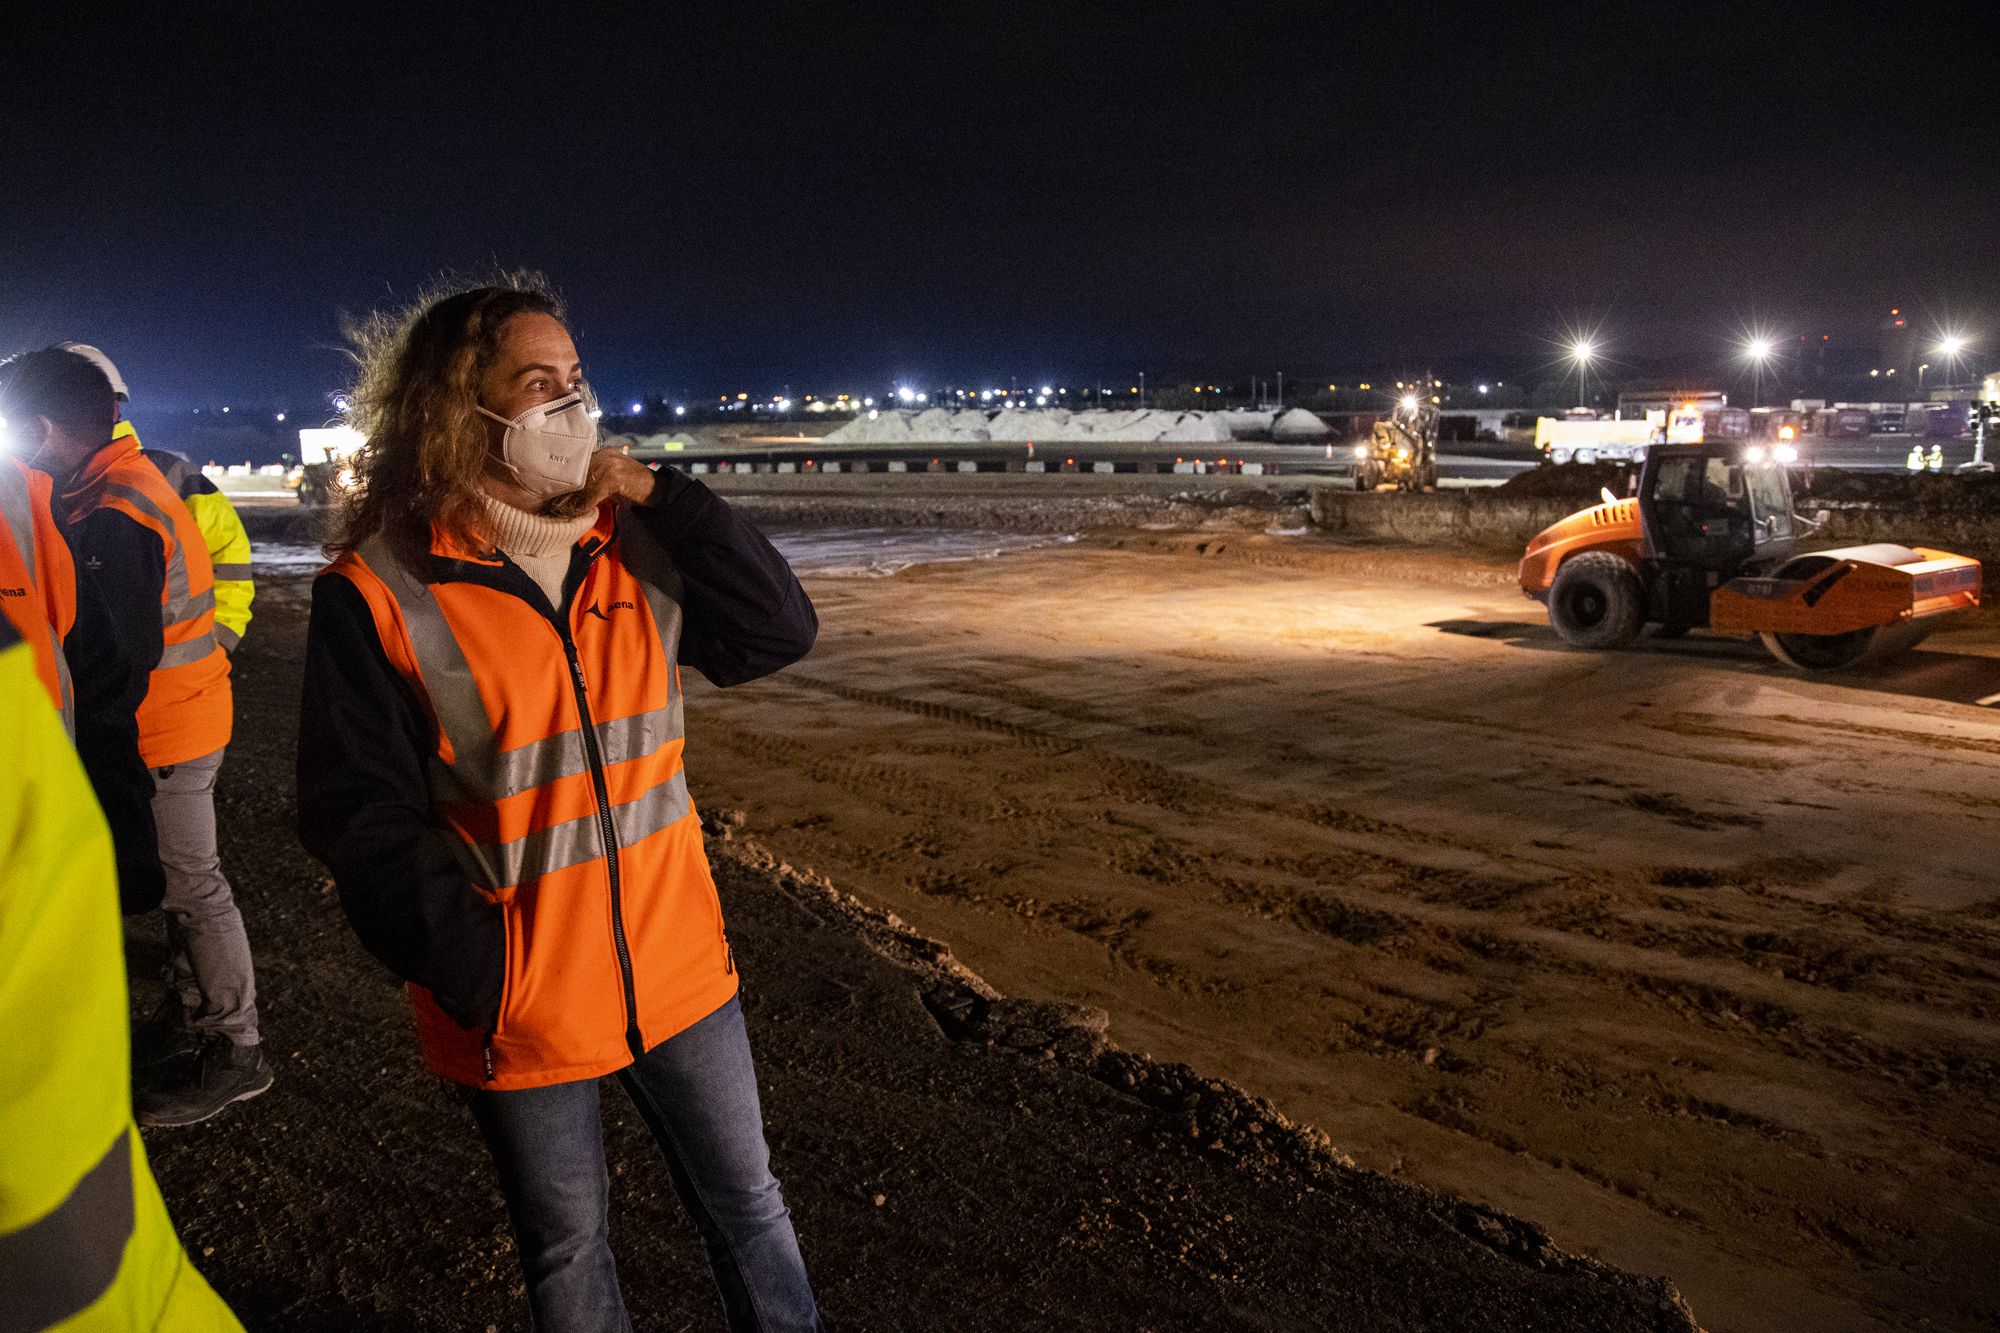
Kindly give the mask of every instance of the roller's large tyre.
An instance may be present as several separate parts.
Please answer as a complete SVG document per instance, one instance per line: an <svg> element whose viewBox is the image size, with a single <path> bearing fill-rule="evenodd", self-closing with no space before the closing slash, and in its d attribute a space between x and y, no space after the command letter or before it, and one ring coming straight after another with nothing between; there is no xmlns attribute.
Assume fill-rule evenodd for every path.
<svg viewBox="0 0 2000 1333"><path fill-rule="evenodd" d="M1627 561L1609 552L1595 551L1572 556L1561 565L1551 588L1548 604L1551 624L1561 639L1572 646L1595 649L1613 649L1628 646L1638 637L1642 624L1642 589L1636 573Z"/></svg>

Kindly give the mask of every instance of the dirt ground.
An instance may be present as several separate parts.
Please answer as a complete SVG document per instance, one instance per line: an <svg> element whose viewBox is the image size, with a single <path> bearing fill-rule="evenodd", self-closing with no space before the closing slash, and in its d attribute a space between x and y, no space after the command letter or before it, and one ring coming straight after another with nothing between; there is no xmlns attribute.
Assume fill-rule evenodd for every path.
<svg viewBox="0 0 2000 1333"><path fill-rule="evenodd" d="M947 710L938 717L969 760L955 776L902 774L896 737L930 726L904 702L860 707L826 691L825 672L870 636L842 592L907 595L916 581L823 582L829 648L795 684L709 699L690 767L696 797L716 826L711 848L740 970L769 1138L829 1329L1583 1330L1660 1333L1694 1328L1672 1287L1559 1252L1541 1230L1495 1211L1346 1166L1321 1135L1211 1076L1105 1045L1103 1013L1002 997L929 941L758 845L765 832L831 837L832 821L853 819L854 850L879 870L900 855L927 869L959 862L898 846L965 805L993 813L988 783L1031 776L1019 758L1059 761L1071 744ZM352 940L329 882L292 840L294 735L304 623L304 578L261 576L256 619L235 663L237 731L217 794L224 853L257 955L263 1036L278 1077L272 1091L199 1127L147 1133L147 1147L178 1226L197 1262L253 1330L494 1330L526 1327L526 1310L492 1170L456 1096L421 1070L402 993ZM714 1289L659 1158L623 1097L608 1090L603 1101L613 1178L612 1231L626 1295L640 1330L719 1328ZM756 753L816 727L830 702L846 725L868 719L891 758ZM133 969L143 980L162 960L157 916L128 925ZM1037 929L1020 942L1068 965L1070 935ZM810 817L776 783L824 783ZM862 808L842 782L881 767ZM756 795L757 816L729 810L732 788ZM966 567L967 589L1007 565ZM1112 967L1093 951L1077 973Z"/></svg>
<svg viewBox="0 0 2000 1333"><path fill-rule="evenodd" d="M1004 993L1104 1008L1113 1041L1229 1079L1322 1131L1363 1165L1535 1220L1568 1249L1673 1281L1712 1330L1971 1328L2000 1321L2000 954L2000 709L1999 635L1990 615L1890 667L1815 680L1790 675L1749 646L1698 636L1604 656L1563 651L1502 566L1457 556L1328 548L1262 536L1136 534L875 578L808 579L824 628L812 658L776 679L729 691L689 689L690 767L698 800L745 811L749 833L940 940Z"/></svg>

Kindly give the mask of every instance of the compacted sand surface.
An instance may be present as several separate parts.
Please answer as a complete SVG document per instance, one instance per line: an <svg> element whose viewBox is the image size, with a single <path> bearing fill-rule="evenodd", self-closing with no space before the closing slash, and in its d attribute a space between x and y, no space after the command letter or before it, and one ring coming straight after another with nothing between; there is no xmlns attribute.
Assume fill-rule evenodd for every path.
<svg viewBox="0 0 2000 1333"><path fill-rule="evenodd" d="M1692 1329L1693 1321L1670 1284L1564 1253L1538 1228L1493 1209L1350 1167L1322 1134L1210 1074L1129 1053L1136 1040L1166 1052L1159 1013L1179 1009L1196 1032L1220 991L1172 959L1120 943L1145 923L1085 916L1120 876L1172 893L1172 873L1150 872L1150 833L1123 870L1102 865L1105 844L1081 840L1047 883L1023 873L1040 846L1069 829L1067 785L1097 814L1136 821L1170 801L1192 813L1226 768L1200 778L1064 736L1081 717L967 706L949 686L858 671L853 656L881 636L917 650L941 683L980 669L970 643L898 604L927 585L904 575L813 579L827 615L825 648L793 681L704 696L693 708L692 787L707 814L764 1093L767 1133L831 1329ZM351 939L329 883L291 840L293 729L304 618L302 575L264 577L255 622L236 663L237 733L218 794L225 853L258 959L264 1039L278 1074L274 1090L199 1127L147 1135L155 1168L190 1251L253 1330L509 1329L527 1326L514 1256L489 1168L463 1106L419 1066L402 995ZM606 1091L615 1245L638 1328L720 1327L707 1272L655 1152L619 1093ZM932 607L990 631L1016 620L1014 579L1049 583L1046 617L1063 581L1091 582L1126 556L1048 551L959 564ZM961 923L1030 989L1071 989L1145 1000L1114 1019L1084 1006L1002 995L937 944L842 891L847 872L876 894ZM1263 920L1263 907L1216 910L1190 888L1188 931ZM134 972L145 978L161 960L157 917L129 926ZM1289 1017L1242 1047L1284 1050ZM1150 560L1171 587L1194 561Z"/></svg>
<svg viewBox="0 0 2000 1333"><path fill-rule="evenodd" d="M1130 534L875 577L808 577L824 626L813 657L785 675L733 691L690 688L690 768L699 800L740 811L763 844L936 937L1006 994L1103 1008L1113 1041L1231 1080L1326 1134L1363 1165L1535 1220L1565 1248L1676 1283L1707 1327L1736 1330L1976 1327L2000 1317L2000 890L1993 878L2000 772L2000 658L1991 617L1940 635L1899 664L1818 679L1790 675L1749 645L1695 636L1604 656L1562 650L1503 565L1452 556L1237 535Z"/></svg>

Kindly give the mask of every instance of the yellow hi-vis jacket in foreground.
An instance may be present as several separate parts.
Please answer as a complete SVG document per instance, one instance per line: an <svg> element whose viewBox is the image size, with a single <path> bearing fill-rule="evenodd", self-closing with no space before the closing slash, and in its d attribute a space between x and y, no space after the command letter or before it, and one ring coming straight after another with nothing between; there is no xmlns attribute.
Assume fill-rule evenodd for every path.
<svg viewBox="0 0 2000 1333"><path fill-rule="evenodd" d="M32 652L8 621L0 617L0 717L7 718L7 752L0 764L0 1032L5 1032L7 1072L0 1080L0 1330L19 1331L194 1333L239 1333L242 1327L195 1269L175 1235L131 1114L127 993L121 927L109 831L37 674Z"/></svg>
<svg viewBox="0 0 2000 1333"><path fill-rule="evenodd" d="M251 619L254 590L251 568L251 547L243 523L229 500L200 469L175 453L144 448L130 421L120 421L114 430L113 439L129 439L161 472L194 516L208 548L214 575L214 623L217 642L232 656Z"/></svg>

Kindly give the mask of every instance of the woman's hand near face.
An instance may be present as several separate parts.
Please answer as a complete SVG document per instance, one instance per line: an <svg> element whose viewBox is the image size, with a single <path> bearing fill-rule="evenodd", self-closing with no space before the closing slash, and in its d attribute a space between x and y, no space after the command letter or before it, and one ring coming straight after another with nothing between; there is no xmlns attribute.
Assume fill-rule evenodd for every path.
<svg viewBox="0 0 2000 1333"><path fill-rule="evenodd" d="M595 507L616 494L634 504L644 504L650 499L658 481L651 469L628 456L618 447L600 449L592 456L589 471L583 491L584 501L576 507L578 512Z"/></svg>

